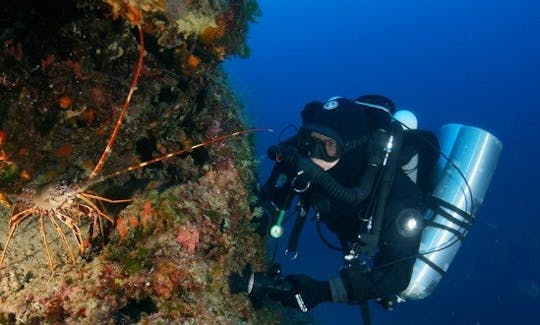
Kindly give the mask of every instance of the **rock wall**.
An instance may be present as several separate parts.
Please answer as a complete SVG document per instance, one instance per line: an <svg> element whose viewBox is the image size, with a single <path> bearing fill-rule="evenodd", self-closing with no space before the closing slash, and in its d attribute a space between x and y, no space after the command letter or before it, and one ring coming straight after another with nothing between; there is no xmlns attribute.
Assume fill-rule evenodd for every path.
<svg viewBox="0 0 540 325"><path fill-rule="evenodd" d="M6 0L0 9L0 224L0 248L7 253L0 271L0 323L132 323L136 322L243 323L278 323L284 320L276 306L254 310L245 295L230 295L226 277L248 263L262 269L266 258L264 241L250 229L255 178L251 134L238 136L189 151L192 145L246 128L241 117L241 109L218 65L229 55L248 55L245 39L248 25L259 14L256 0L40 0ZM128 110L102 169L94 169L125 105ZM183 149L187 152L142 168L139 164L152 158ZM144 36L144 61L138 82L133 85L141 44L139 28ZM100 178L130 166L137 168L105 179ZM15 230L6 250L6 239L10 229ZM125 101L132 87L133 93L127 106ZM77 226L82 238L77 241Z"/></svg>

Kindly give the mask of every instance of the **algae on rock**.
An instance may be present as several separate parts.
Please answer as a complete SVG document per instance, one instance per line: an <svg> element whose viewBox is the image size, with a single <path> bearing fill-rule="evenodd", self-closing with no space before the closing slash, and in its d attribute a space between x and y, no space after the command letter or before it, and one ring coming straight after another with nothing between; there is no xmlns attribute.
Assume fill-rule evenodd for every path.
<svg viewBox="0 0 540 325"><path fill-rule="evenodd" d="M246 128L239 107L218 64L228 55L242 55L248 23L257 12L256 1L230 1L48 0L8 0L0 9L0 38L4 47L0 50L0 245L4 245L10 212L9 206L24 188L63 179L76 183L88 177L102 152L127 94L136 64L138 43L133 22L142 23L145 45L144 68L125 119L102 173L107 174L163 154ZM68 261L66 248L45 215L47 240L57 267L51 275L41 241L38 216L25 221L17 228L0 275L0 322L46 322L119 323L172 321L208 323L279 323L282 316L272 306L255 311L245 295L230 295L226 277L248 262L262 269L266 260L265 243L249 228L255 164L249 137L235 137L102 182L92 189L97 195L110 199L131 198L131 203L105 205L115 223L106 223L105 241L94 241L89 251L74 264ZM88 229L88 220L74 220ZM70 229L64 229L65 234L71 239Z"/></svg>

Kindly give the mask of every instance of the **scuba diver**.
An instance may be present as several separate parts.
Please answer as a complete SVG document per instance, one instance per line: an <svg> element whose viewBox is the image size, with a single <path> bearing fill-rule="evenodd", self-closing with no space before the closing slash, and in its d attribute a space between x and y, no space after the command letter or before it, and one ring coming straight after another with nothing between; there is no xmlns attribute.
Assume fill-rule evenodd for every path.
<svg viewBox="0 0 540 325"><path fill-rule="evenodd" d="M269 179L261 190L260 197L266 225L276 222L292 203L294 196L298 196L297 207L299 214L289 242L288 252L295 253L300 231L309 207L316 211L317 219L336 234L345 257L345 264L338 276L327 281L320 281L305 275L289 275L284 279L278 278L267 272L236 274L231 277L231 288L233 292L248 292L251 297L265 295L285 305L307 311L322 302L329 301L339 303L362 304L370 300L394 295L404 290L409 283L416 254L419 248L422 226L423 197L420 187L428 177L424 172L430 168L419 168L416 183L400 168L418 154L422 155L419 160L425 165L434 165L438 157L438 139L429 132L421 131L437 149L418 150L418 146L409 146L407 142L417 135L392 119L396 107L390 99L379 95L365 95L354 101L339 97L332 98L325 103L313 102L306 105L301 114L303 123L296 136L268 149L268 156L276 162ZM274 237L280 237L282 229L279 224L269 229ZM268 234L268 225L261 227Z"/></svg>
<svg viewBox="0 0 540 325"><path fill-rule="evenodd" d="M304 312L323 302L345 303L360 305L364 324L371 324L367 301L375 300L390 311L398 302L425 298L432 293L446 272L471 226L491 181L503 145L496 137L480 128L458 124L448 124L442 127L439 138L432 132L417 129L417 120L409 111L396 111L393 101L381 95L366 95L353 100L335 96L326 102L311 102L306 105L301 113L302 125L294 136L268 149L268 157L276 162L268 180L262 187L258 197L264 214L259 220L259 232L277 238L281 237L286 212L295 201L297 215L288 242L287 252L296 255L300 235L310 208L316 213L317 229L322 239L329 247L341 250L344 256L344 264L336 277L322 281L303 274L289 275L283 279L279 265L274 264L267 271L253 272L248 264L241 273L230 274L229 282L231 293L246 292L255 305L268 298ZM326 240L319 229L322 223L340 240L337 247Z"/></svg>

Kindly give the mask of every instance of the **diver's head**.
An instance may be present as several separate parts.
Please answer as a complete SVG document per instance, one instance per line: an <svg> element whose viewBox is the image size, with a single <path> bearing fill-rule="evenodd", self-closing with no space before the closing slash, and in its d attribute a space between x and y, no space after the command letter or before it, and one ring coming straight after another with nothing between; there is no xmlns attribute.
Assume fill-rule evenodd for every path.
<svg viewBox="0 0 540 325"><path fill-rule="evenodd" d="M389 115L387 116L392 116L396 111L395 105L392 100L384 96L380 95L371 94L369 95L364 95L357 98L355 102L361 105L380 111L380 112Z"/></svg>
<svg viewBox="0 0 540 325"><path fill-rule="evenodd" d="M358 97L355 101L355 103L361 106L365 109L367 121L370 130L383 129L388 129L392 120L392 116L396 111L395 105L392 100L384 96L380 95L371 94L369 95L365 95Z"/></svg>
<svg viewBox="0 0 540 325"><path fill-rule="evenodd" d="M311 158L313 162L317 164L322 168L327 170L335 166L346 151L350 150L359 144L362 144L367 135L367 128L363 109L356 103L347 99L339 97L334 97L324 103L318 102L314 102L307 104L302 112L302 120L303 124L298 133L298 146L302 153Z"/></svg>
<svg viewBox="0 0 540 325"><path fill-rule="evenodd" d="M339 135L334 132L320 132L319 128L313 125L308 124L300 128L298 135L298 146L302 152L309 157L318 165L325 170L327 170L335 166L340 159L343 143Z"/></svg>

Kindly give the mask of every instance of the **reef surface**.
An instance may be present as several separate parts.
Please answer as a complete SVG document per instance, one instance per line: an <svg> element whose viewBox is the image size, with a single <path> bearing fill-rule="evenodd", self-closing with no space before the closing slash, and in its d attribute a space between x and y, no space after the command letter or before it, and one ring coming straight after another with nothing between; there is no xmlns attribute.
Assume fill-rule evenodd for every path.
<svg viewBox="0 0 540 325"><path fill-rule="evenodd" d="M0 8L0 212L0 249L4 250L9 229L15 229L0 272L0 323L121 323L174 322L207 324L240 323L284 323L283 314L276 306L254 309L245 295L231 295L226 279L231 272L239 272L246 263L262 269L266 261L265 242L250 228L255 182L252 134L237 136L202 147L154 164L105 179L99 178L167 153L189 148L196 144L246 128L238 103L219 65L228 55L248 56L245 39L249 23L259 14L256 0L41 0L8 0ZM92 173L116 124L132 83L141 44L138 34L139 25L144 36L144 63L121 127L110 153L91 186L80 188ZM62 183L79 194L58 207L39 202L38 194L47 185L59 190ZM68 250L83 247L73 263ZM73 222L80 228L83 243L77 242ZM91 227L94 236L87 237ZM112 200L130 199L121 203Z"/></svg>

